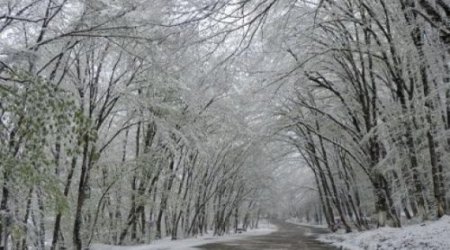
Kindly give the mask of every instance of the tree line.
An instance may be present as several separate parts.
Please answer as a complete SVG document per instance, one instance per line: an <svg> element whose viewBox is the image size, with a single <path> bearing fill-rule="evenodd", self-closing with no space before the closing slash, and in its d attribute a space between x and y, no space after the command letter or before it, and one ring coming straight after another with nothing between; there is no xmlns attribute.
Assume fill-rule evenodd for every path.
<svg viewBox="0 0 450 250"><path fill-rule="evenodd" d="M450 99L449 79L450 27L448 22L450 5L444 1L387 1L344 0L340 1L321 1L315 6L304 7L299 12L293 8L288 13L293 16L310 16L310 21L300 28L294 26L296 20L286 28L289 46L285 53L292 67L284 71L283 80L291 82L290 93L275 114L280 117L280 140L292 146L304 158L304 164L312 170L318 190L322 215L331 229L335 230L338 220L347 231L369 229L371 225L400 227L403 219L422 221L440 217L449 213L449 168L448 164ZM301 37L293 35L296 30Z"/></svg>
<svg viewBox="0 0 450 250"><path fill-rule="evenodd" d="M236 230L257 227L263 212L261 197L264 187L252 177L256 173L263 178L269 178L250 159L261 153L262 148L259 142L248 135L249 127L236 110L227 107L232 100L220 97L228 92L221 74L203 59L207 51L201 43L188 44L194 38L199 41L201 35L196 31L197 25L182 28L163 24L176 18L179 4L165 1L141 1L134 3L106 1L50 0L28 0L24 1L5 1L0 4L0 34L2 41L0 47L0 169L1 173L0 230L0 246L5 249L84 249L92 243L102 243L119 245L145 243L165 237L174 239L204 234L210 232L219 235ZM204 84L209 81L217 84Z"/></svg>

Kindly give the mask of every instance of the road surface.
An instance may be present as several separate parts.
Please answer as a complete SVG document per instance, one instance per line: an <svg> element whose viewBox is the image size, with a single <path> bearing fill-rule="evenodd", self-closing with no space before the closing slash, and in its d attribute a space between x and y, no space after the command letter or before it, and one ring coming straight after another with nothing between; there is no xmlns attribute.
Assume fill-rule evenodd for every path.
<svg viewBox="0 0 450 250"><path fill-rule="evenodd" d="M207 250L263 250L265 249L280 250L337 250L337 248L325 243L319 242L314 237L309 234L314 233L326 233L327 229L320 229L309 227L296 225L284 222L278 222L274 224L278 227L278 230L268 235L248 237L244 239L228 242L206 244L196 248Z"/></svg>

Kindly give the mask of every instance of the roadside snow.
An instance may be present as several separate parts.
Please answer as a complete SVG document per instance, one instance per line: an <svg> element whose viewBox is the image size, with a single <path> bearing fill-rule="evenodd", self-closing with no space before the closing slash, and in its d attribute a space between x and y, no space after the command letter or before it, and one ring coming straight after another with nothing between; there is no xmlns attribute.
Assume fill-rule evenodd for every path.
<svg viewBox="0 0 450 250"><path fill-rule="evenodd" d="M326 229L327 227L327 225L323 225L313 224L306 223L294 218L292 218L287 220L286 221L286 222L297 225L310 227L317 228Z"/></svg>
<svg viewBox="0 0 450 250"><path fill-rule="evenodd" d="M348 250L405 250L446 250L450 249L450 216L443 216L440 220L432 222L428 222L420 224L408 226L401 228L393 228L387 227L369 231L344 234L336 233L323 235L319 236L319 240L330 243Z"/></svg>
<svg viewBox="0 0 450 250"><path fill-rule="evenodd" d="M269 234L277 230L275 226L267 224L258 229L251 230L238 234L231 234L223 236L218 236L206 235L196 238L184 239L173 241L169 239L165 239L156 241L150 245L128 246L116 246L101 244L93 244L90 249L93 250L188 250L197 249L196 246L198 246L211 243L222 242L237 240L250 236L257 236L262 235Z"/></svg>

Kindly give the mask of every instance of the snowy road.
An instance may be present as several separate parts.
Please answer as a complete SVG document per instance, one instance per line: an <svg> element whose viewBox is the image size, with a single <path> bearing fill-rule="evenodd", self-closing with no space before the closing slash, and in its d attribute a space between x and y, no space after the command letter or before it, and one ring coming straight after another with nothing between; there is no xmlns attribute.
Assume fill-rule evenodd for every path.
<svg viewBox="0 0 450 250"><path fill-rule="evenodd" d="M283 222L279 222L275 223L279 230L268 235L249 237L241 240L219 243L212 243L197 247L197 248L207 250L260 250L264 249L289 250L332 250L339 249L324 243L315 240L311 233L319 233L326 232L326 230L296 225Z"/></svg>

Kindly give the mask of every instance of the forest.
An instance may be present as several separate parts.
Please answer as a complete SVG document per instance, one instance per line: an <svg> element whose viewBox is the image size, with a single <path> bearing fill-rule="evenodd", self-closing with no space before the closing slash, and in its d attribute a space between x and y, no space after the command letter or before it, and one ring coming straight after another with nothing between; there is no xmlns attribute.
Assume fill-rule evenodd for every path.
<svg viewBox="0 0 450 250"><path fill-rule="evenodd" d="M257 228L260 221L274 216L302 218L327 225L332 232L340 225L348 232L434 220L450 213L450 52L450 3L445 0L134 0L0 0L0 249L86 249L93 243L120 245L146 244L169 236L173 240L210 233L221 235L242 229Z"/></svg>

